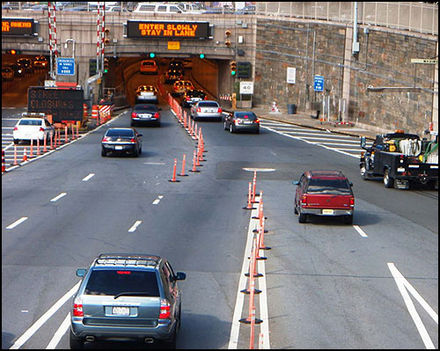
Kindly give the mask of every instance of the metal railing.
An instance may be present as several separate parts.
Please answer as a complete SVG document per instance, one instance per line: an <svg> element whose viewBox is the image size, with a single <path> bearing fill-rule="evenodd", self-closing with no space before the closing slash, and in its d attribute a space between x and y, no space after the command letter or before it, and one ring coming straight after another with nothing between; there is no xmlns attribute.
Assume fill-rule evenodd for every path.
<svg viewBox="0 0 440 351"><path fill-rule="evenodd" d="M405 30L432 35L438 35L438 4L433 3L413 2L358 2L358 24L364 25L381 26L401 30ZM290 17L306 19L322 20L347 23L353 23L354 7L354 2L257 2L256 15L283 17Z"/></svg>
<svg viewBox="0 0 440 351"><path fill-rule="evenodd" d="M412 2L358 2L358 24L383 27L432 35L438 35L438 3ZM352 24L354 15L354 2L293 2L256 2L256 9L246 13L250 15L255 15L275 17L280 19L284 18L294 18L320 20ZM43 5L30 5L36 3L22 2L8 2L3 4L5 11L10 7L31 15L32 11L44 11ZM62 10L71 11L75 6L77 11L81 6L83 11L96 11L93 6L78 2L72 2ZM226 15L241 14L240 10L219 8L218 15ZM131 11L135 3L130 3L130 8L126 7L127 3L122 2L122 10ZM184 13L174 16L186 16Z"/></svg>

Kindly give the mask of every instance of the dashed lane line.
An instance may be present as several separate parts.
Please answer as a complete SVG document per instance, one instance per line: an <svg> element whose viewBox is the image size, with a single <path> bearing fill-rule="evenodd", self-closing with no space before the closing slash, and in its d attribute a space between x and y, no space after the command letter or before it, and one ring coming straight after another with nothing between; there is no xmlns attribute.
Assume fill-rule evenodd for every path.
<svg viewBox="0 0 440 351"><path fill-rule="evenodd" d="M8 229L12 229L19 225L20 224L28 219L28 217L22 217L16 221L5 228Z"/></svg>
<svg viewBox="0 0 440 351"><path fill-rule="evenodd" d="M49 201L54 202L58 201L58 200L68 194L64 192L62 193L61 193L57 196L53 198Z"/></svg>
<svg viewBox="0 0 440 351"><path fill-rule="evenodd" d="M133 224L133 225L128 231L128 232L132 232L136 231L137 227L143 222L139 220L137 221Z"/></svg>

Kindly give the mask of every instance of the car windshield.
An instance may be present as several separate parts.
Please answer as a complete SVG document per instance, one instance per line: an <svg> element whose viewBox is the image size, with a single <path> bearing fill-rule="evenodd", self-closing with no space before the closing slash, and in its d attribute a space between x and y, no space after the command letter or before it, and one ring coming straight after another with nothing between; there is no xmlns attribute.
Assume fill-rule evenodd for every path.
<svg viewBox="0 0 440 351"><path fill-rule="evenodd" d="M198 106L201 107L218 107L220 106L216 103L218 102L200 102Z"/></svg>
<svg viewBox="0 0 440 351"><path fill-rule="evenodd" d="M336 194L336 195L343 194L351 194L351 189L349 184L346 179L316 179L312 178L308 180L310 181L307 189L307 193L315 193Z"/></svg>
<svg viewBox="0 0 440 351"><path fill-rule="evenodd" d="M132 137L134 136L134 132L133 130L119 129L110 129L112 130L108 130L106 134L108 136L113 136L128 137Z"/></svg>
<svg viewBox="0 0 440 351"><path fill-rule="evenodd" d="M142 65L148 65L149 66L154 65L154 62L146 61L142 63L144 64Z"/></svg>
<svg viewBox="0 0 440 351"><path fill-rule="evenodd" d="M157 112L158 110L156 106L154 105L142 104L138 104L140 105L135 105L134 110L135 111L142 111L153 112Z"/></svg>
<svg viewBox="0 0 440 351"><path fill-rule="evenodd" d="M115 296L119 294L130 295L139 295L156 297L160 296L157 280L155 272L147 271L141 271L123 269L119 270L93 270L87 283L85 290L85 295L102 295Z"/></svg>
<svg viewBox="0 0 440 351"><path fill-rule="evenodd" d="M19 125L37 126L41 126L42 124L42 120L32 119L22 119L19 123Z"/></svg>
<svg viewBox="0 0 440 351"><path fill-rule="evenodd" d="M236 112L235 115L235 117L243 119L254 120L258 119L257 118L257 116L252 112Z"/></svg>

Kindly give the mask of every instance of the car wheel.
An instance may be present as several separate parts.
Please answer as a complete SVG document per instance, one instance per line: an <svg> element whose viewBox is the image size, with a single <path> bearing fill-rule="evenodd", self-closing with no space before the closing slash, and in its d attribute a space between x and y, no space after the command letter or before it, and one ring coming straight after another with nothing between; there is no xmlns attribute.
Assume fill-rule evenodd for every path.
<svg viewBox="0 0 440 351"><path fill-rule="evenodd" d="M14 139L13 141L16 146L20 141L19 139Z"/></svg>
<svg viewBox="0 0 440 351"><path fill-rule="evenodd" d="M387 188L392 188L394 184L394 180L391 176L390 178L388 167L387 169L385 169L383 178L384 186Z"/></svg>
<svg viewBox="0 0 440 351"><path fill-rule="evenodd" d="M344 217L344 223L347 224L352 224L353 222L353 215L347 215L345 216Z"/></svg>
<svg viewBox="0 0 440 351"><path fill-rule="evenodd" d="M84 347L84 343L81 339L76 337L70 329L70 335L69 339L70 349L83 349Z"/></svg>
<svg viewBox="0 0 440 351"><path fill-rule="evenodd" d="M229 132L232 133L235 131L233 126L232 123L229 125Z"/></svg>
<svg viewBox="0 0 440 351"><path fill-rule="evenodd" d="M176 349L177 343L177 326L173 334L171 339L164 342L164 345L166 349Z"/></svg>
<svg viewBox="0 0 440 351"><path fill-rule="evenodd" d="M307 215L303 213L300 212L299 215L298 219L299 223L306 223L307 219Z"/></svg>
<svg viewBox="0 0 440 351"><path fill-rule="evenodd" d="M107 156L107 152L103 149L102 148L101 155L103 157Z"/></svg>

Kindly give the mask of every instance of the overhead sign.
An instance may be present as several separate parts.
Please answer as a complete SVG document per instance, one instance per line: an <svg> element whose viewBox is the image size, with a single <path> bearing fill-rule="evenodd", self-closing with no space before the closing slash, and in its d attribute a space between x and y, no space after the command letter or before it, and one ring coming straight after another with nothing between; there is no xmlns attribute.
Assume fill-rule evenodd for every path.
<svg viewBox="0 0 440 351"><path fill-rule="evenodd" d="M165 38L188 39L206 39L210 37L209 22L196 22L174 21L137 21L127 20L127 38Z"/></svg>
<svg viewBox="0 0 440 351"><path fill-rule="evenodd" d="M57 71L57 75L74 75L75 73L75 62L74 58L63 58L57 57L56 61Z"/></svg>
<svg viewBox="0 0 440 351"><path fill-rule="evenodd" d="M324 89L324 77L319 75L315 75L314 80L314 91L323 91Z"/></svg>
<svg viewBox="0 0 440 351"><path fill-rule="evenodd" d="M241 81L240 84L240 89L239 93L242 94L253 94L254 90L253 82L247 82Z"/></svg>
<svg viewBox="0 0 440 351"><path fill-rule="evenodd" d="M241 61L237 62L237 77L240 78L251 78L252 76L252 69L251 62L239 62Z"/></svg>
<svg viewBox="0 0 440 351"><path fill-rule="evenodd" d="M84 91L81 89L62 89L46 88L42 86L28 87L28 112L40 112L53 115L53 122L72 121L81 121L83 118Z"/></svg>
<svg viewBox="0 0 440 351"><path fill-rule="evenodd" d="M415 58L417 59L411 59L411 63L415 63L428 64L436 64L438 60L436 59L419 59Z"/></svg>
<svg viewBox="0 0 440 351"><path fill-rule="evenodd" d="M287 83L294 84L296 84L296 68L292 67L287 67Z"/></svg>
<svg viewBox="0 0 440 351"><path fill-rule="evenodd" d="M176 41L168 41L168 50L180 50L180 42Z"/></svg>
<svg viewBox="0 0 440 351"><path fill-rule="evenodd" d="M34 19L24 18L2 18L2 36L4 35L9 36L7 35L22 36L33 36L35 33L35 26Z"/></svg>

